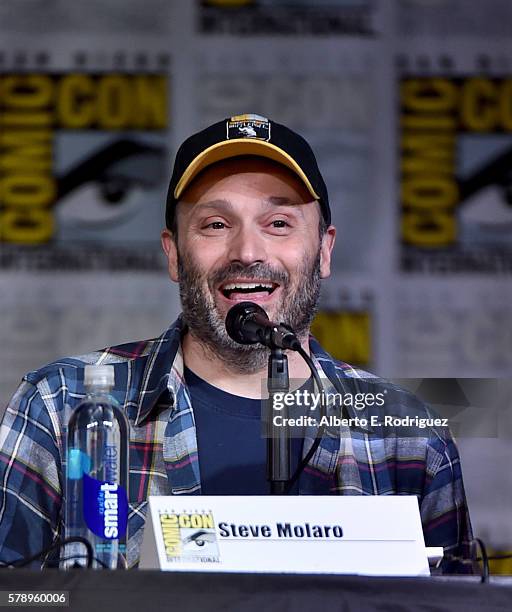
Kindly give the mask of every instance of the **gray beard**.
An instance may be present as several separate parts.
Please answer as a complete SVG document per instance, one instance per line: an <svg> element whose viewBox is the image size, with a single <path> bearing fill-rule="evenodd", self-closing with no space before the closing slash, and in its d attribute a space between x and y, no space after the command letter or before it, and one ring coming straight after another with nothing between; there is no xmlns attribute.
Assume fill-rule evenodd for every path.
<svg viewBox="0 0 512 612"><path fill-rule="evenodd" d="M235 373L250 374L263 370L267 364L270 349L258 344L243 345L236 342L227 334L224 317L220 314L213 299L215 288L220 284L240 276L248 280L264 278L281 284L283 299L274 317L274 321L291 325L299 339L307 337L311 323L317 311L320 289L320 248L314 260L304 258L303 263L297 270L295 290L290 292L290 279L287 273L267 265L258 263L248 266L241 264L231 264L214 272L207 280L208 290L205 289L205 278L188 256L178 256L179 286L184 320L192 336L202 343L205 352L222 361L227 369ZM250 293L247 298L250 302Z"/></svg>

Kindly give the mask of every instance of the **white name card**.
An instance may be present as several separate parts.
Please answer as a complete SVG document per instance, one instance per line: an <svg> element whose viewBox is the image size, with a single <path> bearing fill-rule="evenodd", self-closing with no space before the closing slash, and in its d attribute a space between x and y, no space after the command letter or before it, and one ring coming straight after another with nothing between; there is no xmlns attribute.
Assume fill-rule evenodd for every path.
<svg viewBox="0 0 512 612"><path fill-rule="evenodd" d="M174 571L253 572L349 574L401 576L429 575L429 568L417 501L415 496L305 496L295 497L267 496L159 496L150 498L141 552L140 568Z"/></svg>

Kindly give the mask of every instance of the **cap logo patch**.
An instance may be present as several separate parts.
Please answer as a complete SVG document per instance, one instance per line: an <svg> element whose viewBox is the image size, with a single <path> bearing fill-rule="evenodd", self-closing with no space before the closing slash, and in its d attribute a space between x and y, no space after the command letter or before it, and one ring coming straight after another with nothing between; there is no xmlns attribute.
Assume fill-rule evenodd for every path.
<svg viewBox="0 0 512 612"><path fill-rule="evenodd" d="M227 122L227 139L256 139L268 141L270 140L270 123L268 119L258 115L251 114L232 116Z"/></svg>

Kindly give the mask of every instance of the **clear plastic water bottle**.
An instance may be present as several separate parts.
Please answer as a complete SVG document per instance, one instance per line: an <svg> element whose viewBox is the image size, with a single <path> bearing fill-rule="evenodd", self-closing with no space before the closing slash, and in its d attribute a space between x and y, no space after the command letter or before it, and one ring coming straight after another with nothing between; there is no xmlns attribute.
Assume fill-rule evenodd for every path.
<svg viewBox="0 0 512 612"><path fill-rule="evenodd" d="M65 512L65 537L81 536L91 543L94 553L93 568L126 568L126 548L128 509L129 427L127 419L117 401L109 394L114 386L114 366L91 366L85 366L84 383L87 394L73 412L68 424L67 443ZM83 544L73 543L65 546L62 564L64 568L87 565L86 549Z"/></svg>

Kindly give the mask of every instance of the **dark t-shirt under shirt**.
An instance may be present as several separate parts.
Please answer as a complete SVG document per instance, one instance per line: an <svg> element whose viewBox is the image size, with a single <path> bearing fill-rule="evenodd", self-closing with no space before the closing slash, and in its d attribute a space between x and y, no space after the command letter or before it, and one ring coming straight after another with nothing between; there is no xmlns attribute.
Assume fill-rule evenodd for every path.
<svg viewBox="0 0 512 612"><path fill-rule="evenodd" d="M265 495L270 493L270 485L266 478L266 439L262 436L261 417L262 400L242 397L231 394L211 385L185 366L185 378L191 397L195 420L202 491L203 495ZM303 438L292 438L291 449L292 475L298 465L302 454ZM296 485L291 492L296 493Z"/></svg>

